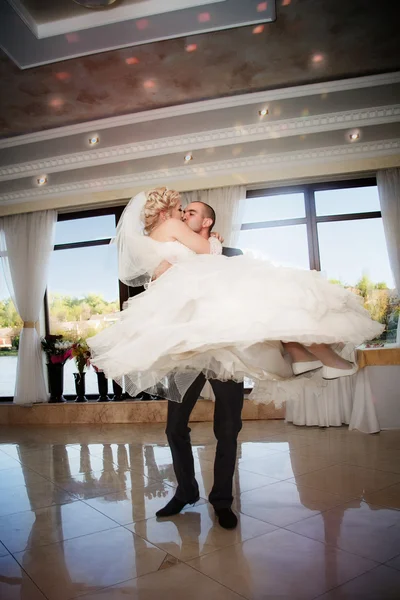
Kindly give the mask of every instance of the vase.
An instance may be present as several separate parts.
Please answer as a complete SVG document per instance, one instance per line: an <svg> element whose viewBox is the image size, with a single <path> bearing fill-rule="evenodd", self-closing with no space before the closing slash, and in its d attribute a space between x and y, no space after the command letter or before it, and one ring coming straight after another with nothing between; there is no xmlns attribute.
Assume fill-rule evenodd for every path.
<svg viewBox="0 0 400 600"><path fill-rule="evenodd" d="M114 381L112 381L113 390L114 394L113 400L114 402L121 401L123 400L122 389L122 388L119 384Z"/></svg>
<svg viewBox="0 0 400 600"><path fill-rule="evenodd" d="M75 385L77 397L76 396L75 402L80 402L78 403L87 402L87 399L85 395L85 373L81 373L77 372L79 373L74 373Z"/></svg>
<svg viewBox="0 0 400 600"><path fill-rule="evenodd" d="M64 365L60 363L52 364L54 363L48 363L47 366L48 377L48 381L50 396L49 403L65 403L66 401L63 395L64 371Z"/></svg>
<svg viewBox="0 0 400 600"><path fill-rule="evenodd" d="M108 395L108 381L104 373L100 371L99 371L97 372L96 372L98 383L99 397L97 401L100 402L109 402L110 400L109 396Z"/></svg>

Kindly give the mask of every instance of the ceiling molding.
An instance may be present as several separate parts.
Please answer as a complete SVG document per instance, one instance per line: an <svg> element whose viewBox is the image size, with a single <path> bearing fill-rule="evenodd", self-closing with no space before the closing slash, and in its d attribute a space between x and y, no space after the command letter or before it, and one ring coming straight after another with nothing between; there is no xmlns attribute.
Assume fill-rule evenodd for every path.
<svg viewBox="0 0 400 600"><path fill-rule="evenodd" d="M0 169L0 181L35 176L44 171L48 173L60 172L125 161L203 149L212 146L217 147L239 142L243 143L337 130L347 127L351 128L384 124L398 122L400 114L400 104L351 110L325 114L293 118L270 122L263 122L235 127L193 133L104 148L95 149L32 161L12 164Z"/></svg>
<svg viewBox="0 0 400 600"><path fill-rule="evenodd" d="M101 131L107 129L151 121L165 119L198 113L241 106L262 104L273 101L304 97L327 93L340 92L400 83L400 71L391 73L361 77L289 87L280 89L239 95L172 106L87 122L4 139L0 141L0 150L27 144L62 138L62 137Z"/></svg>
<svg viewBox="0 0 400 600"><path fill-rule="evenodd" d="M346 158L373 158L381 156L387 156L399 153L400 147L400 138L398 139L377 141L365 143L350 144L292 152L284 152L271 155L245 157L204 164L198 166L190 164L175 168L146 171L138 174L122 176L116 176L88 181L81 181L49 187L45 189L39 188L0 195L0 203L4 205L36 200L48 197L61 197L71 194L106 191L125 188L130 185L138 185L149 186L178 179L183 180L195 177L201 177L250 171L261 167L273 170L277 164L317 164L328 160L331 161L342 160Z"/></svg>

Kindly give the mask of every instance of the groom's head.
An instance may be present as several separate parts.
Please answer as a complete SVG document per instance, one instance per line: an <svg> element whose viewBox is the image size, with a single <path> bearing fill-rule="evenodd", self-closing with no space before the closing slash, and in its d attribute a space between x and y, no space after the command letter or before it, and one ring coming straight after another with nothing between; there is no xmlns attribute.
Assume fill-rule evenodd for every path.
<svg viewBox="0 0 400 600"><path fill-rule="evenodd" d="M195 232L201 234L207 234L209 235L215 223L216 217L214 209L207 204L199 201L188 204L184 210L183 217L183 221Z"/></svg>

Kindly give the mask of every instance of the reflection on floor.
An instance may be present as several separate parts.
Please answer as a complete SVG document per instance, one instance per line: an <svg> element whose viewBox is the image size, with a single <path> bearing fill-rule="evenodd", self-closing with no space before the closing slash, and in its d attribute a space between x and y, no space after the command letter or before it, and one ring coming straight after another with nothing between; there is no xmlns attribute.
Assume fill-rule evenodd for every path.
<svg viewBox="0 0 400 600"><path fill-rule="evenodd" d="M193 423L192 432L196 471L202 497L196 506L171 519L158 521L153 514L173 496L176 482L162 424L52 427L0 428L0 596L1 600L65 600L79 597L88 600L176 600L305 599L398 599L400 595L400 430L368 436L342 428L323 429L294 427L278 421L245 422L240 437L237 469L234 484L235 506L241 523L235 531L225 531L216 524L207 497L212 485L215 444L211 423Z"/></svg>

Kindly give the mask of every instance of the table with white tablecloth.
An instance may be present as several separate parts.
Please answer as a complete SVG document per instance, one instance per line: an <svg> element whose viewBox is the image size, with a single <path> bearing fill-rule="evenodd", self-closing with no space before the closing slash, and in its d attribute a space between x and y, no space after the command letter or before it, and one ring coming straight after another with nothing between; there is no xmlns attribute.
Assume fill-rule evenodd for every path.
<svg viewBox="0 0 400 600"><path fill-rule="evenodd" d="M349 425L349 429L355 429L365 433L375 433L383 429L400 428L400 347L366 349L358 350L358 357L359 370L354 376L341 378L326 382L322 385L305 385L300 392L296 388L295 397L286 401L286 421L301 426L318 426L323 427ZM250 396L259 401L269 398L279 397L279 381L263 382L262 388Z"/></svg>

